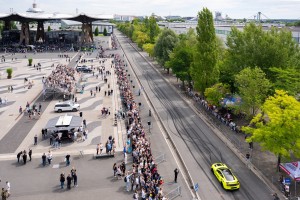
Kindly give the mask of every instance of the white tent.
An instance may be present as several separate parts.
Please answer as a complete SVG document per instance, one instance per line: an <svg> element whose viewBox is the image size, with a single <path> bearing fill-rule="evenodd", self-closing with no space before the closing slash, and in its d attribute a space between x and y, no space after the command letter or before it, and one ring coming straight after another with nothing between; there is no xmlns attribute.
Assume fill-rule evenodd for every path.
<svg viewBox="0 0 300 200"><path fill-rule="evenodd" d="M300 161L296 161L298 162L284 163L280 163L280 168L286 172L292 179L296 181L300 181Z"/></svg>

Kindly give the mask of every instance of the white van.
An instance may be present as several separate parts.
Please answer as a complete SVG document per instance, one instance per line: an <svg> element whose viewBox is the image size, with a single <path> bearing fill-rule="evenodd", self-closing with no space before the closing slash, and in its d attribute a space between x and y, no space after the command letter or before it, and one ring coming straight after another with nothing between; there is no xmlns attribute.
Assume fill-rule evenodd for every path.
<svg viewBox="0 0 300 200"><path fill-rule="evenodd" d="M66 101L64 102L59 102L55 104L54 110L55 112L59 112L59 113L63 111L71 111L75 112L79 110L80 109L80 105L78 104L73 103L75 102L70 101Z"/></svg>

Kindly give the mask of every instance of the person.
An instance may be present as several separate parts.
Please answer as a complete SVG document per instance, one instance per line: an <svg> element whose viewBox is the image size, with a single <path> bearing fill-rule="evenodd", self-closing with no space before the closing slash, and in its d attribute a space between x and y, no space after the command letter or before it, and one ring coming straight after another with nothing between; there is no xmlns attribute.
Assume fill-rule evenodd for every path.
<svg viewBox="0 0 300 200"><path fill-rule="evenodd" d="M19 162L20 158L23 152L22 151L17 154L17 160L19 164Z"/></svg>
<svg viewBox="0 0 300 200"><path fill-rule="evenodd" d="M277 194L278 193L275 193L273 194L274 200L280 200L280 199Z"/></svg>
<svg viewBox="0 0 300 200"><path fill-rule="evenodd" d="M100 148L100 144L97 144L96 151L96 155L100 154L99 153Z"/></svg>
<svg viewBox="0 0 300 200"><path fill-rule="evenodd" d="M1 194L2 200L6 200L8 196L8 194L7 189L6 191L3 187L2 190Z"/></svg>
<svg viewBox="0 0 300 200"><path fill-rule="evenodd" d="M34 145L37 145L37 133L34 137Z"/></svg>
<svg viewBox="0 0 300 200"><path fill-rule="evenodd" d="M136 189L133 195L133 199L136 200L140 199L139 198L138 192L137 189Z"/></svg>
<svg viewBox="0 0 300 200"><path fill-rule="evenodd" d="M68 174L67 179L67 189L71 189L71 183L72 179L70 174Z"/></svg>
<svg viewBox="0 0 300 200"><path fill-rule="evenodd" d="M39 112L43 111L42 110L42 106L40 102L39 104Z"/></svg>
<svg viewBox="0 0 300 200"><path fill-rule="evenodd" d="M24 149L23 154L23 158L24 166L26 164L27 160L27 153Z"/></svg>
<svg viewBox="0 0 300 200"><path fill-rule="evenodd" d="M42 158L42 163L44 167L46 164L46 155L47 154L43 153Z"/></svg>
<svg viewBox="0 0 300 200"><path fill-rule="evenodd" d="M76 171L75 171L72 176L73 178L74 183L74 187L75 187L79 186L77 184L77 176Z"/></svg>
<svg viewBox="0 0 300 200"><path fill-rule="evenodd" d="M177 183L177 179L179 172L180 171L176 168L175 167L174 173L175 177L174 178L174 182Z"/></svg>
<svg viewBox="0 0 300 200"><path fill-rule="evenodd" d="M66 160L66 166L69 166L70 164L70 155L68 153L65 158Z"/></svg>
<svg viewBox="0 0 300 200"><path fill-rule="evenodd" d="M87 120L83 119L83 127L86 128L87 126L86 121Z"/></svg>
<svg viewBox="0 0 300 200"><path fill-rule="evenodd" d="M47 159L50 166L52 160L52 156L51 151L49 151L47 157Z"/></svg>
<svg viewBox="0 0 300 200"><path fill-rule="evenodd" d="M100 143L100 156L102 154L103 148L104 148L102 143Z"/></svg>
<svg viewBox="0 0 300 200"><path fill-rule="evenodd" d="M33 149L29 148L29 152L28 153L29 157L29 161L33 160L32 159L32 150Z"/></svg>
<svg viewBox="0 0 300 200"><path fill-rule="evenodd" d="M7 197L9 197L11 193L10 192L11 187L10 182L6 181L6 185Z"/></svg>
<svg viewBox="0 0 300 200"><path fill-rule="evenodd" d="M65 177L64 173L61 173L60 176L60 181L61 189L65 188L64 187Z"/></svg>
<svg viewBox="0 0 300 200"><path fill-rule="evenodd" d="M113 165L113 169L114 177L116 177L117 169L117 164L115 162Z"/></svg>

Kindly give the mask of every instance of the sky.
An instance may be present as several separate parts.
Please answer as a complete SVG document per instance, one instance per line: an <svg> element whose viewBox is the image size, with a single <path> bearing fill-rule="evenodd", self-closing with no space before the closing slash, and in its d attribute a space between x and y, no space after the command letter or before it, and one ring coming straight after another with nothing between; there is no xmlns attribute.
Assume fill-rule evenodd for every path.
<svg viewBox="0 0 300 200"><path fill-rule="evenodd" d="M148 16L153 13L160 16L176 15L183 16L197 16L197 14L204 6L214 13L216 11L221 11L223 18L227 15L231 18L241 18L253 19L258 12L262 13L262 19L300 19L300 0L35 0L39 8L50 13L56 12L70 14L76 14L76 9L78 9L78 13L95 14L116 14L125 15ZM30 7L32 7L33 0L0 0L0 13L9 13L12 7L13 12L25 12Z"/></svg>

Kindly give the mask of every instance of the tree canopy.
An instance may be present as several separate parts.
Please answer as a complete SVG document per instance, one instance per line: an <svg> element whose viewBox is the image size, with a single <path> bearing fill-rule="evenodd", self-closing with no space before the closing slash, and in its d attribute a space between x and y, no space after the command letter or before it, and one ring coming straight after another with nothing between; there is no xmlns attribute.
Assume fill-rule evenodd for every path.
<svg viewBox="0 0 300 200"><path fill-rule="evenodd" d="M218 55L217 48L218 50L217 44L218 44L215 32L212 13L206 8L202 8L204 9L198 13L198 24L196 28L197 32L197 46L194 55L193 63L191 67L191 73L194 83L195 88L199 90L203 94L206 88L211 86L216 83L219 77L219 72L217 67Z"/></svg>
<svg viewBox="0 0 300 200"><path fill-rule="evenodd" d="M170 57L170 53L172 52L178 41L178 38L174 31L173 31L169 29L164 29L158 37L154 47L154 52L155 56L160 64L168 69L168 73L169 72L169 68L164 64L168 61L169 61Z"/></svg>
<svg viewBox="0 0 300 200"><path fill-rule="evenodd" d="M271 83L267 78L266 80L265 73L259 68L257 67L253 69L249 68L247 68L243 69L240 73L235 76L236 77L235 81L240 95L242 99L242 110L246 113L251 115L255 115L260 106L261 106L267 97L269 91L271 87Z"/></svg>
<svg viewBox="0 0 300 200"><path fill-rule="evenodd" d="M230 93L229 86L221 83L218 83L208 88L207 87L204 93L205 96L207 101L211 104L216 106L220 106L220 102L223 97L227 94Z"/></svg>
<svg viewBox="0 0 300 200"><path fill-rule="evenodd" d="M285 91L280 90L276 90L275 95L268 98L265 102L261 108L261 112L253 118L251 122L251 126L243 127L242 130L251 135L247 140L251 141L259 142L263 149L273 152L276 155L281 155L285 157L289 158L292 154L298 158L300 157L300 103L293 96L289 96Z"/></svg>

